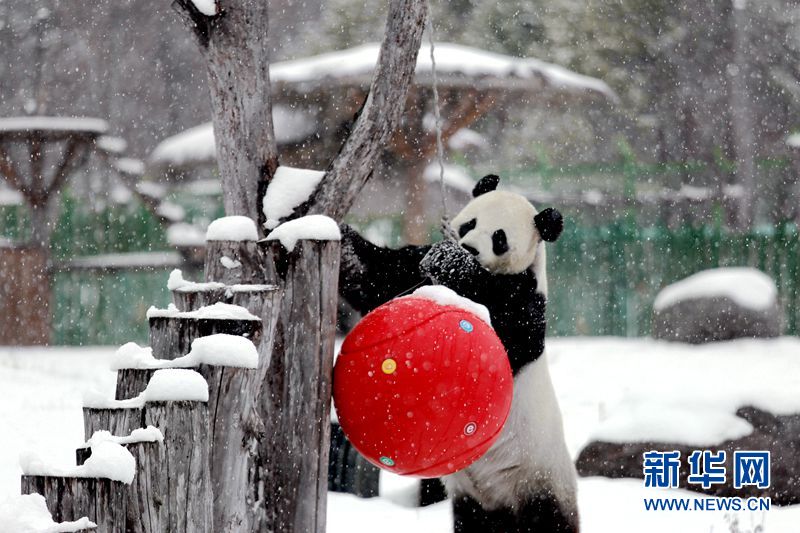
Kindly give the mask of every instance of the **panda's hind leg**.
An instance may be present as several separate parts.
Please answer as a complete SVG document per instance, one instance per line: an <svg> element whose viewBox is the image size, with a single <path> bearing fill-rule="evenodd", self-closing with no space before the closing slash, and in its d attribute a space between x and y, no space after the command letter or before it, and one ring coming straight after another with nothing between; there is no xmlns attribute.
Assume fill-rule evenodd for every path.
<svg viewBox="0 0 800 533"><path fill-rule="evenodd" d="M511 509L501 509L489 511L483 509L476 500L466 495L453 497L454 533L491 533L496 532L511 533L515 525L515 518Z"/></svg>
<svg viewBox="0 0 800 533"><path fill-rule="evenodd" d="M550 492L532 496L521 506L516 514L517 527L507 530L519 533L579 533L577 512L567 510Z"/></svg>
<svg viewBox="0 0 800 533"><path fill-rule="evenodd" d="M578 519L576 513L567 511L551 494L539 494L531 497L516 510L509 507L505 507L489 511L483 509L475 499L465 495L457 496L453 500L454 533L578 533Z"/></svg>

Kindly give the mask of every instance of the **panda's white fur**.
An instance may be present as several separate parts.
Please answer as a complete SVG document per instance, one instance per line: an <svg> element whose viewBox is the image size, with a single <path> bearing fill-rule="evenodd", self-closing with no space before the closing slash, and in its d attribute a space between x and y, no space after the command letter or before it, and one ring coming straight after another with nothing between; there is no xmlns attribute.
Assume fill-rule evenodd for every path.
<svg viewBox="0 0 800 533"><path fill-rule="evenodd" d="M506 191L490 191L475 198L452 220L452 226L457 233L460 226L476 219L476 227L459 240L459 244L469 246L478 251L477 260L490 272L505 274L520 273L534 264L541 239L533 224L538 211L521 195ZM492 235L499 229L504 230L510 250L501 256L495 255L493 251Z"/></svg>
<svg viewBox="0 0 800 533"><path fill-rule="evenodd" d="M565 511L574 512L576 508L576 473L565 443L561 415L550 377L546 353L527 366L515 377L514 392L510 414L499 439L482 458L466 469L443 478L449 494L466 494L477 500L487 511L524 502L527 496L548 491L555 496Z"/></svg>
<svg viewBox="0 0 800 533"><path fill-rule="evenodd" d="M572 514L577 513L577 475L565 442L562 417L551 380L545 351L538 359L522 368L515 378L513 399L510 414L499 439L482 458L466 469L442 479L451 495L469 495L488 511L508 506L513 509L534 494L550 493L555 497L564 511ZM538 212L523 196L505 191L491 191L474 198L452 221L455 232L463 224L475 219L477 225L458 242L478 250L476 258L490 272L514 274L532 268L537 280L537 291L546 298L548 292L545 245L534 224L534 218ZM510 251L499 257L493 253L492 234L499 228L506 232Z"/></svg>

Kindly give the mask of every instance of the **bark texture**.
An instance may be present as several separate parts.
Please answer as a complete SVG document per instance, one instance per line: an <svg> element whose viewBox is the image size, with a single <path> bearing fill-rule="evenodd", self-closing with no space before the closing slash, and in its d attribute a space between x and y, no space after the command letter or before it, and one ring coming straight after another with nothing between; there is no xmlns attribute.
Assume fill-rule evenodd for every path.
<svg viewBox="0 0 800 533"><path fill-rule="evenodd" d="M278 154L273 131L270 78L269 72L268 14L269 2L249 0L226 0L223 12L210 18L198 12L191 0L177 0L177 4L181 6L205 56L211 97L217 159L221 174L225 211L227 215L243 215L262 222L260 200L278 164Z"/></svg>
<svg viewBox="0 0 800 533"><path fill-rule="evenodd" d="M55 522L75 521L85 516L97 524L96 533L115 533L122 529L119 525L124 524L127 511L125 493L128 487L123 483L106 479L45 476L31 476L23 475L21 479L21 494L39 493L45 498L46 505Z"/></svg>
<svg viewBox="0 0 800 533"><path fill-rule="evenodd" d="M336 241L300 241L293 252L288 252L276 241L269 241L267 251L269 276L283 287L284 295L279 309L270 368L261 387L257 408L264 425L263 436L259 443L255 476L250 488L253 507L258 510L253 531L269 531L324 532L326 512L330 404L338 281L339 247Z"/></svg>

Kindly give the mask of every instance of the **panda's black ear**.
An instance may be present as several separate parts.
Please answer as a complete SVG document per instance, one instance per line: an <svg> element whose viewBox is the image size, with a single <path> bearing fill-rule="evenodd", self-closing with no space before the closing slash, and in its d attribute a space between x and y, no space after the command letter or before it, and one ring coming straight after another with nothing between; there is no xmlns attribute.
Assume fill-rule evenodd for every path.
<svg viewBox="0 0 800 533"><path fill-rule="evenodd" d="M563 229L563 218L560 212L553 208L548 208L535 215L534 219L534 223L542 239L548 242L552 242L558 239Z"/></svg>
<svg viewBox="0 0 800 533"><path fill-rule="evenodd" d="M492 174L487 175L480 179L473 189L472 194L473 198L477 197L488 192L496 190L500 180L499 176Z"/></svg>

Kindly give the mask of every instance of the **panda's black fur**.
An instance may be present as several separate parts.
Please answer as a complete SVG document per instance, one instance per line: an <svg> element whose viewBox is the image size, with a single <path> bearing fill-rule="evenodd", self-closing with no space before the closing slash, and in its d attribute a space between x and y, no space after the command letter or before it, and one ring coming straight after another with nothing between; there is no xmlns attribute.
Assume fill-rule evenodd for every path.
<svg viewBox="0 0 800 533"><path fill-rule="evenodd" d="M473 192L474 200L452 221L461 243L445 240L432 246L408 246L398 249L378 247L365 240L349 226L342 226L342 259L340 273L340 292L347 301L362 314L420 285L435 282L487 307L495 330L506 348L515 378L515 391L511 414L500 438L484 457L470 467L443 480L453 500L454 528L457 533L539 533L576 532L578 528L575 471L565 447L560 415L543 355L546 320L546 279L537 279L537 273L546 278L543 264L536 268L533 257L545 259L540 240L552 241L558 238L563 227L561 215L553 208L538 212L518 195L496 191L499 178L491 174L479 181ZM473 217L472 204L477 204L484 194L489 201L515 203L516 213L533 213L529 228L501 227L478 243L469 236L476 226L486 226ZM535 237L532 247L523 257L517 246L509 253L508 233L514 247L522 234ZM515 253L516 265L495 265L493 254L502 256ZM512 210L508 213L497 213L499 224L521 223Z"/></svg>

